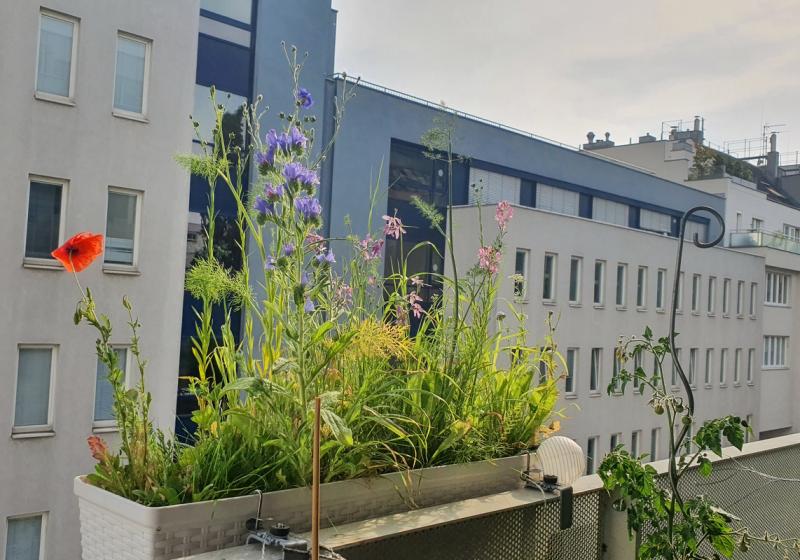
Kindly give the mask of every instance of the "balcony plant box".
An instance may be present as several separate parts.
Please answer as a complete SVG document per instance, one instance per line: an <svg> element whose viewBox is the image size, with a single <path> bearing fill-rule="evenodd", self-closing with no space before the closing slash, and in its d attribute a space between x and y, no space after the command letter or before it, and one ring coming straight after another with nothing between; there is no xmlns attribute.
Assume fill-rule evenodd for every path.
<svg viewBox="0 0 800 560"><path fill-rule="evenodd" d="M244 544L247 518L255 517L259 499L257 495L252 495L172 506L146 507L91 485L82 476L74 480L74 490L79 502L83 560L167 560ZM323 527L347 523L421 507L426 507L510 490L522 485L520 473L525 466L523 455L500 459L398 472L370 478L348 480L324 484L321 488L321 516ZM262 518L267 526L273 521L280 521L300 532L310 529L310 488L293 488L264 494L262 498Z"/></svg>

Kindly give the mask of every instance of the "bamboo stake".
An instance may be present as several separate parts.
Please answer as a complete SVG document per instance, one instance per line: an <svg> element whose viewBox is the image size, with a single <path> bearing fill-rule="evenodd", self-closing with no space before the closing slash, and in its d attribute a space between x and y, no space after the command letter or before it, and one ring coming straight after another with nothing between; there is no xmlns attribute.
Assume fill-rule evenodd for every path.
<svg viewBox="0 0 800 560"><path fill-rule="evenodd" d="M320 431L321 401L320 397L315 397L315 413L313 437L312 454L313 473L312 478L312 524L311 547L311 560L319 560L319 536L320 514Z"/></svg>

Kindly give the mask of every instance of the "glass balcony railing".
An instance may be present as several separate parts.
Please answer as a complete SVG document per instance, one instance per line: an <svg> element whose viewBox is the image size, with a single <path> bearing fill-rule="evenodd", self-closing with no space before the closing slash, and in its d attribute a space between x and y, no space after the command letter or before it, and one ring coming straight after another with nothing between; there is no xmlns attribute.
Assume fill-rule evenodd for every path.
<svg viewBox="0 0 800 560"><path fill-rule="evenodd" d="M730 232L730 247L768 247L790 252L800 254L800 239L779 233L773 233L757 230L742 230Z"/></svg>

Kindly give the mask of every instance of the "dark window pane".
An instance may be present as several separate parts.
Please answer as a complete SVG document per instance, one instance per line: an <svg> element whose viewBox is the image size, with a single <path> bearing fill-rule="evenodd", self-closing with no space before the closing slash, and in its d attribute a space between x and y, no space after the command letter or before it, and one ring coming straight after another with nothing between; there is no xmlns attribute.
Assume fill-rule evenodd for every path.
<svg viewBox="0 0 800 560"><path fill-rule="evenodd" d="M37 258L51 258L50 253L58 247L61 205L62 186L44 183L31 182L28 210L26 244L25 256Z"/></svg>

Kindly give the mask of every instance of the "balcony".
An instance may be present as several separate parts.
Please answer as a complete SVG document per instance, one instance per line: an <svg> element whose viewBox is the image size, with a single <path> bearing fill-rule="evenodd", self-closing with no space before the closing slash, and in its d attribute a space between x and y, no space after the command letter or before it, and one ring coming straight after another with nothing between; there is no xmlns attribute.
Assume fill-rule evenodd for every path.
<svg viewBox="0 0 800 560"><path fill-rule="evenodd" d="M739 230L730 233L729 246L734 248L755 247L767 247L798 254L800 254L800 241L796 238L775 232L772 233L758 230Z"/></svg>

